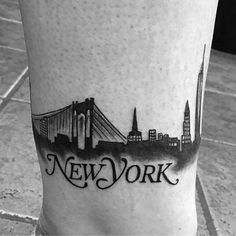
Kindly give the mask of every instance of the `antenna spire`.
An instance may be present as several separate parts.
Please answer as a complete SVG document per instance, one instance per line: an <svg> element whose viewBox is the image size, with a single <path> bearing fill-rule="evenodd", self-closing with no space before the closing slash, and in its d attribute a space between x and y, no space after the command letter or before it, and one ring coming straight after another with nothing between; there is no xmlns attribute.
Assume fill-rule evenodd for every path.
<svg viewBox="0 0 236 236"><path fill-rule="evenodd" d="M205 54L206 48L206 44L204 44L203 56L202 59L201 70L203 73L204 68Z"/></svg>
<svg viewBox="0 0 236 236"><path fill-rule="evenodd" d="M132 130L134 131L138 131L137 119L136 108L137 107L134 108L133 119Z"/></svg>

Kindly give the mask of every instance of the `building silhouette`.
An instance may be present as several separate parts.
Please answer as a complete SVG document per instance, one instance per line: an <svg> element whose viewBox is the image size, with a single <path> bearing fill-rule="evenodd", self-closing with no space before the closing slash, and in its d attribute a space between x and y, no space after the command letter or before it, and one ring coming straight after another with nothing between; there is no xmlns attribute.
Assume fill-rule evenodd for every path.
<svg viewBox="0 0 236 236"><path fill-rule="evenodd" d="M155 142L157 138L156 131L156 129L150 129L148 135L148 140L151 142Z"/></svg>
<svg viewBox="0 0 236 236"><path fill-rule="evenodd" d="M202 108L202 104L203 90L202 92L203 87L204 71L204 63L205 53L206 45L204 45L203 56L201 65L200 70L198 76L197 88L196 97L196 101L195 118L195 142L197 142L197 140L200 140L201 130L201 126Z"/></svg>
<svg viewBox="0 0 236 236"><path fill-rule="evenodd" d="M73 150L77 150L78 153L85 153L96 152L97 150L110 151L117 153L125 152L137 155L146 155L149 151L151 155L157 155L154 153L167 153L180 157L186 155L183 153L188 153L192 150L196 150L200 143L202 103L202 96L204 69L205 46L204 45L203 57L197 79L196 99L195 120L195 129L194 140L192 140L191 129L190 109L188 100L186 101L183 121L182 134L180 138L176 137L172 137L168 134L160 132L153 128L148 130L148 138L143 140L142 133L138 128L137 111L135 107L133 113L132 127L127 136L123 135L103 113L96 104L94 98L88 98L81 102L75 101L70 105L61 109L54 111L38 115L32 115L32 119L34 132L39 139L50 144L59 144L55 147L70 146Z"/></svg>
<svg viewBox="0 0 236 236"><path fill-rule="evenodd" d="M130 142L137 142L142 141L142 134L139 130L138 132L137 116L136 112L136 108L134 108L133 117L132 129L129 133L127 137L127 141Z"/></svg>
<svg viewBox="0 0 236 236"><path fill-rule="evenodd" d="M181 137L181 147L183 151L186 150L187 150L191 147L192 141L191 142L190 126L190 113L189 104L187 100L184 113L183 130L183 135Z"/></svg>

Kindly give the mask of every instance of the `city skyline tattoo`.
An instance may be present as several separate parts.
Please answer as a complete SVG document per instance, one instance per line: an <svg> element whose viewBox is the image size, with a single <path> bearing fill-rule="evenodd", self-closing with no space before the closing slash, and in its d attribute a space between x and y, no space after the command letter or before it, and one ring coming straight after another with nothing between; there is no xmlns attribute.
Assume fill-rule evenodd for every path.
<svg viewBox="0 0 236 236"><path fill-rule="evenodd" d="M138 119L136 107L133 112L132 128L126 135L120 132L118 128L106 117L96 104L94 98L87 98L82 102L75 101L71 104L63 108L50 112L42 114L32 114L32 125L37 148L45 162L48 150L62 157L69 154L74 155L82 160L91 160L100 158L106 155L112 156L116 161L120 162L123 157L129 157L135 161L173 160L176 164L172 167L176 171L181 170L189 164L194 162L196 154L200 145L201 137L200 138L202 104L202 100L204 69L205 45L204 47L203 57L197 79L195 118L194 138L192 136L190 114L191 113L188 100L187 100L183 109L184 117L182 125L182 135L179 137L173 137L156 130L154 126L148 130L148 138L143 140L142 131L138 129Z"/></svg>

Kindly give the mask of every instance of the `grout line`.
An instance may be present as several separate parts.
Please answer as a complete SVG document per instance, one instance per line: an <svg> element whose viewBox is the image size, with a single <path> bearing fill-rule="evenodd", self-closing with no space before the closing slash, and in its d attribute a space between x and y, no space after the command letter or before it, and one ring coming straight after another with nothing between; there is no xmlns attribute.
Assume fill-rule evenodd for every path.
<svg viewBox="0 0 236 236"><path fill-rule="evenodd" d="M232 143L224 141L213 139L205 137L202 137L202 140L215 143L225 145L236 147L236 144L234 143Z"/></svg>
<svg viewBox="0 0 236 236"><path fill-rule="evenodd" d="M0 45L0 48L7 49L20 52L27 52L23 49L21 49L13 47L2 45Z"/></svg>
<svg viewBox="0 0 236 236"><path fill-rule="evenodd" d="M206 221L206 225L209 233L211 236L218 236L218 234L216 228L214 224L214 220L210 211L207 201L202 185L201 180L199 176L199 173L197 173L196 180L196 186L198 194L199 199L202 207L204 217Z"/></svg>
<svg viewBox="0 0 236 236"><path fill-rule="evenodd" d="M16 80L8 90L3 96L3 100L1 104L0 105L0 112L2 111L4 107L5 107L12 97L23 83L28 76L28 67L26 67L18 77Z"/></svg>
<svg viewBox="0 0 236 236"><path fill-rule="evenodd" d="M220 69L224 70L227 74L228 72L228 68L227 71L225 71L226 69L224 65L222 64L216 63L218 62L211 61L209 62L211 66L215 66L219 68ZM236 64L230 64L230 66L228 62L227 65L228 65L232 68L235 69L235 66ZM228 59L232 62L233 61L236 59L236 57L234 58L226 58Z"/></svg>
<svg viewBox="0 0 236 236"><path fill-rule="evenodd" d="M14 19L11 19L0 16L0 20L12 23L18 24L22 24L22 22Z"/></svg>
<svg viewBox="0 0 236 236"><path fill-rule="evenodd" d="M14 5L18 7L19 5L18 1L10 1L12 6L13 5Z"/></svg>
<svg viewBox="0 0 236 236"><path fill-rule="evenodd" d="M11 212L7 212L3 210L0 210L0 218L2 219L6 219L8 220L20 222L34 225L35 226L37 224L38 218L31 216L19 214Z"/></svg>
<svg viewBox="0 0 236 236"><path fill-rule="evenodd" d="M15 97L11 98L10 97L10 101L17 102L21 103L30 104L30 101L28 100L23 99L19 98L13 98ZM4 98L4 97L0 95L0 99L3 100Z"/></svg>
<svg viewBox="0 0 236 236"><path fill-rule="evenodd" d="M30 101L24 99L16 98L12 98L9 100L16 102L28 104L30 104Z"/></svg>
<svg viewBox="0 0 236 236"><path fill-rule="evenodd" d="M205 91L208 92L217 94L226 96L235 97L236 99L236 94L234 93L223 92L218 90L207 88L206 87Z"/></svg>
<svg viewBox="0 0 236 236"><path fill-rule="evenodd" d="M3 96L3 99L7 99L11 97L11 95L13 95L21 84L22 84L28 75L28 65L21 73L16 80L11 86L5 93Z"/></svg>

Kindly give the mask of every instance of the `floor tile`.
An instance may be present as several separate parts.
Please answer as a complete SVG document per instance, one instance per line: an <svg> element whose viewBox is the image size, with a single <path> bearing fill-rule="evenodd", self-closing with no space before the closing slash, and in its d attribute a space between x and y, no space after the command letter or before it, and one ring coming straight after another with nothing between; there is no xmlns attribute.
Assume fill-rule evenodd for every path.
<svg viewBox="0 0 236 236"><path fill-rule="evenodd" d="M6 236L10 235L14 236L19 235L31 235L33 233L34 229L34 227L32 225L15 221L6 220L4 219L0 219L0 235Z"/></svg>
<svg viewBox="0 0 236 236"><path fill-rule="evenodd" d="M30 101L30 97L29 84L29 79L27 78L16 93L14 93L16 94L12 97L22 99L28 101Z"/></svg>
<svg viewBox="0 0 236 236"><path fill-rule="evenodd" d="M231 54L227 53L226 53L219 51L213 49L211 52L211 57L210 59L211 63L216 64L221 67L229 70L236 67L236 55Z"/></svg>
<svg viewBox="0 0 236 236"><path fill-rule="evenodd" d="M0 193L0 209L4 210L38 217L41 205L42 195L41 177L38 163L31 129L30 108L29 104L26 104L14 102L10 102L1 113L0 120L0 131L1 135L0 144L0 170L1 174L0 179L0 184L1 188Z"/></svg>
<svg viewBox="0 0 236 236"><path fill-rule="evenodd" d="M206 88L208 89L212 89L217 90L223 92L233 93L236 94L236 66L229 71L226 69L214 64L210 63L207 77L206 84Z"/></svg>
<svg viewBox="0 0 236 236"><path fill-rule="evenodd" d="M19 9L19 5L17 0L1 0L0 5L0 16L5 18L17 20L21 21L21 17Z"/></svg>
<svg viewBox="0 0 236 236"><path fill-rule="evenodd" d="M0 45L22 49L25 49L25 43L24 39L23 30L22 24L18 24L5 21L4 21L0 19Z"/></svg>
<svg viewBox="0 0 236 236"><path fill-rule="evenodd" d="M210 93L205 93L204 109L203 116L203 136L209 138L220 140L232 143L236 143L236 106L236 98Z"/></svg>
<svg viewBox="0 0 236 236"><path fill-rule="evenodd" d="M206 88L208 89L212 89L217 90L223 92L236 94L236 67L229 72L224 69L223 69L216 65L210 64L209 68L208 72L209 71L206 83Z"/></svg>
<svg viewBox="0 0 236 236"><path fill-rule="evenodd" d="M3 95L6 91L13 83L19 75L27 65L27 62L26 53L22 52L17 52L7 49L0 48L0 56L1 54L0 63L0 95Z"/></svg>
<svg viewBox="0 0 236 236"><path fill-rule="evenodd" d="M218 90L223 92L234 93L236 94L236 56L224 53L214 50L212 50L211 55L206 84L206 88Z"/></svg>
<svg viewBox="0 0 236 236"><path fill-rule="evenodd" d="M236 235L236 180L236 165L235 158L236 148L230 146L215 144L208 142L203 142L201 146L200 152L199 163L199 172L209 206L219 233L219 235Z"/></svg>

